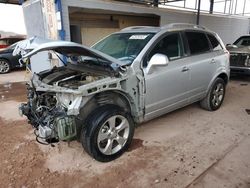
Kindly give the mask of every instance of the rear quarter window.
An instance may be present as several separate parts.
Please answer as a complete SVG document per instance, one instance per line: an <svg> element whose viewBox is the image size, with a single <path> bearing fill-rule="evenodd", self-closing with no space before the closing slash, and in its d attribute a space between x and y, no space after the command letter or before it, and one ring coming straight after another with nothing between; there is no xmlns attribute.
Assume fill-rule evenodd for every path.
<svg viewBox="0 0 250 188"><path fill-rule="evenodd" d="M208 40L205 33L197 32L193 32L193 31L191 32L185 32L185 33L189 47L190 53L191 55L196 54L204 53L205 52L210 51L209 41Z"/></svg>
<svg viewBox="0 0 250 188"><path fill-rule="evenodd" d="M208 37L211 44L212 48L214 51L218 50L222 50L223 49L221 45L217 39L216 37L211 34L207 34Z"/></svg>

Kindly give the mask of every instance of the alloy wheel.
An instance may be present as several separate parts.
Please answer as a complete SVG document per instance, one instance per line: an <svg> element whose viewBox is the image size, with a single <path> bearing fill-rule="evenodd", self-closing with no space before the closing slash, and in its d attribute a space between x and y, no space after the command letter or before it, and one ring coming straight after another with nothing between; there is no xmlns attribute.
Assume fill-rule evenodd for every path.
<svg viewBox="0 0 250 188"><path fill-rule="evenodd" d="M111 155L116 153L120 151L125 145L128 139L129 135L129 124L128 120L124 117L120 115L116 115L111 117L101 126L97 138L98 148L103 154L107 155Z"/></svg>
<svg viewBox="0 0 250 188"><path fill-rule="evenodd" d="M7 61L5 60L0 60L0 73L5 73L9 72L10 68L10 67Z"/></svg>
<svg viewBox="0 0 250 188"><path fill-rule="evenodd" d="M224 95L224 87L222 83L218 83L215 87L212 94L212 105L215 107L219 106L221 103L223 99Z"/></svg>

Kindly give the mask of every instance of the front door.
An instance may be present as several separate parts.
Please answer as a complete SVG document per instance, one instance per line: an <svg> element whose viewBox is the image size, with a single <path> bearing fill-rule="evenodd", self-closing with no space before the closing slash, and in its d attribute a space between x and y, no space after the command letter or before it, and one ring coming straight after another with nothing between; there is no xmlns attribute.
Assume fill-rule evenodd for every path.
<svg viewBox="0 0 250 188"><path fill-rule="evenodd" d="M146 64L144 69L145 81L146 88L145 101L145 121L161 115L177 108L183 106L188 103L188 94L187 96L190 75L189 72L189 68L183 56L183 47L181 38L179 33L173 33L169 34L161 39L150 52L147 59L149 60L153 55L158 53L166 55L169 59L168 65L162 66L154 66L150 74L147 74L146 69Z"/></svg>

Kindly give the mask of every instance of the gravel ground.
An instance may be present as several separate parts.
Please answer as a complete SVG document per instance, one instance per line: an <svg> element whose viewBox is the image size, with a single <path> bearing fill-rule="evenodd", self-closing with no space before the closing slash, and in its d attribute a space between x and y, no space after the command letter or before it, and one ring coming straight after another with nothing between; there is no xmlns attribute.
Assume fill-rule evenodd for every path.
<svg viewBox="0 0 250 188"><path fill-rule="evenodd" d="M194 104L173 112L141 125L136 129L134 139L128 152L118 159L109 163L102 163L95 161L86 154L78 142L61 142L53 146L46 146L37 144L31 128L27 123L26 119L19 117L17 110L19 103L26 100L25 85L22 81L26 80L24 71L16 71L12 73L0 76L0 133L1 137L0 144L0 187L71 187L75 188L82 187L163 187L179 188L192 187L198 188L203 187L213 188L222 187L234 187L250 188L250 116L245 109L250 109L250 78L234 78L230 81L223 106L217 112L208 112L200 109L198 104Z"/></svg>

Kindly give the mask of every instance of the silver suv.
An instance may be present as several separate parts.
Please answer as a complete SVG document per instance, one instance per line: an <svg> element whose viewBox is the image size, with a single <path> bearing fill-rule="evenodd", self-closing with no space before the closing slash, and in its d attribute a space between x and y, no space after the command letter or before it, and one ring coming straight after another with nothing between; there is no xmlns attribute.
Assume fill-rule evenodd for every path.
<svg viewBox="0 0 250 188"><path fill-rule="evenodd" d="M28 94L28 102L19 106L20 113L26 115L35 130L37 141L46 144L61 140L67 141L76 139L82 143L84 149L94 158L99 161L105 162L113 160L121 155L129 146L132 140L135 125L152 119L192 103L200 101L201 107L210 111L217 110L222 104L225 94L225 88L229 78L229 54L218 35L202 27L186 24L172 24L162 27L130 27L108 36L90 48L72 42L56 41L43 44L37 48L23 56L24 60L41 51L48 50L58 56L65 66L53 68L49 70L34 74L32 80L27 84Z"/></svg>

